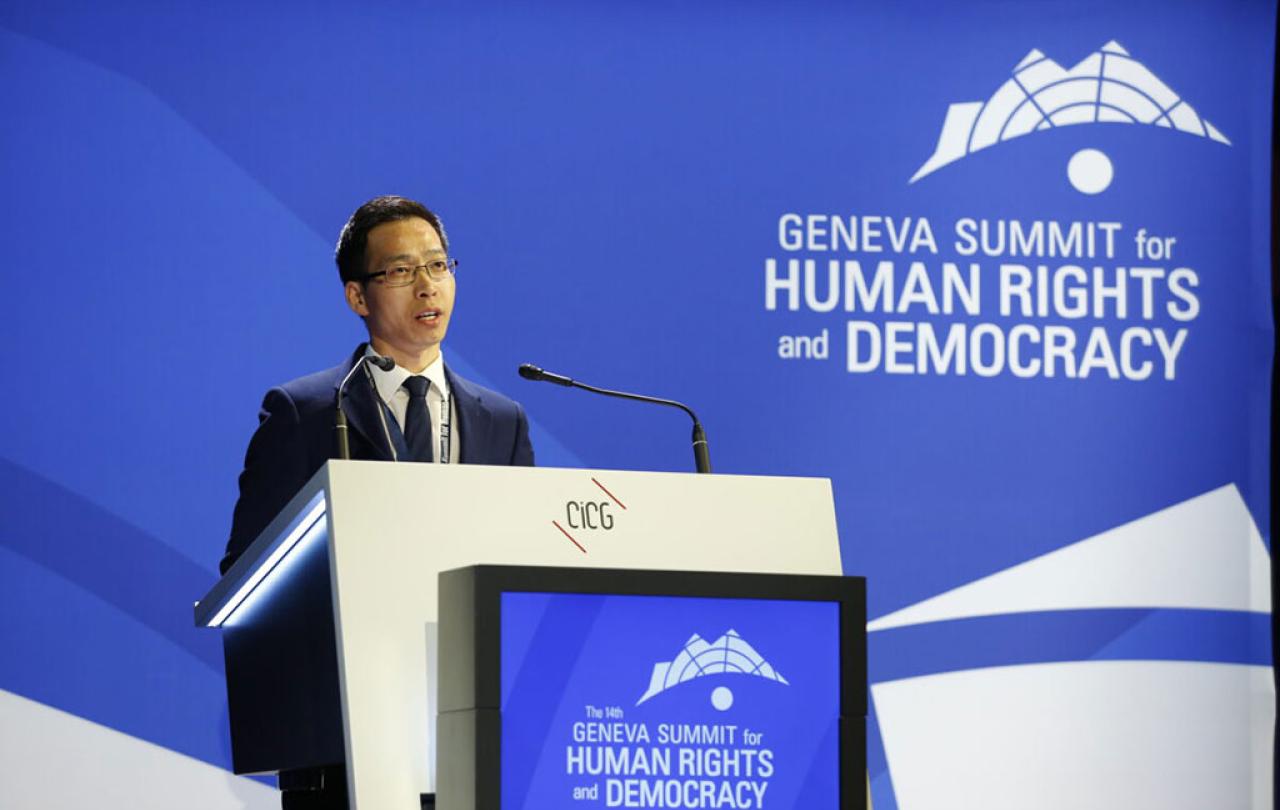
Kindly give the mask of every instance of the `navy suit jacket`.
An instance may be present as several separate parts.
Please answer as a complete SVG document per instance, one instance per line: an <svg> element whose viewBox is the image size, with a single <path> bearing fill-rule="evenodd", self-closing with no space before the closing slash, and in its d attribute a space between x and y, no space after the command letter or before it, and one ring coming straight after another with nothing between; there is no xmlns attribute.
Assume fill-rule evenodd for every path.
<svg viewBox="0 0 1280 810"><path fill-rule="evenodd" d="M333 423L338 386L366 350L363 344L342 365L272 388L265 396L259 416L260 424L250 442L239 482L239 498L234 511L231 535L219 569L224 573L317 470L334 455ZM446 367L445 371L457 415L461 463L500 465L533 465L533 457L525 413L519 404L505 396L459 377ZM342 405L349 424L349 443L352 459L392 460L379 414L380 402L366 374L356 373L348 384Z"/></svg>

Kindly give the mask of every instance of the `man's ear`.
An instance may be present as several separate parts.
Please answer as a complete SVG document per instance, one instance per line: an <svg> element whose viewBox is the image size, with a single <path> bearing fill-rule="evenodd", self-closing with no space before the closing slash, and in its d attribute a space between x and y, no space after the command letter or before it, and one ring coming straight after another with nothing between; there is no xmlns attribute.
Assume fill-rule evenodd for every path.
<svg viewBox="0 0 1280 810"><path fill-rule="evenodd" d="M365 298L365 292L362 284L355 281L348 281L345 285L345 298L350 309L362 318L369 316L369 310Z"/></svg>

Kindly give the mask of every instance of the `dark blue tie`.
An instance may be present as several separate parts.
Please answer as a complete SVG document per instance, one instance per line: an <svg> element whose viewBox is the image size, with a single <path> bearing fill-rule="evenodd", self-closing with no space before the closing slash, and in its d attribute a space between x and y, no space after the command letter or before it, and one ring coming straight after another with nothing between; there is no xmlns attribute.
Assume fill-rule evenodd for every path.
<svg viewBox="0 0 1280 810"><path fill-rule="evenodd" d="M409 451L409 461L428 462L433 461L431 419L426 397L431 382L425 377L412 374L405 381L402 386L409 392L409 400L405 422L405 438Z"/></svg>

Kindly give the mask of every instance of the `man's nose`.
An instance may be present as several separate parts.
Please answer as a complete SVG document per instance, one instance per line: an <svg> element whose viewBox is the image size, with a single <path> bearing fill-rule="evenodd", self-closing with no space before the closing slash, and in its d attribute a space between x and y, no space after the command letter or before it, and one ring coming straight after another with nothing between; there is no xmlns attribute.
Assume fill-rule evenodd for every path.
<svg viewBox="0 0 1280 810"><path fill-rule="evenodd" d="M439 282L432 280L427 272L420 268L415 275L415 291L417 295L424 297L434 295Z"/></svg>

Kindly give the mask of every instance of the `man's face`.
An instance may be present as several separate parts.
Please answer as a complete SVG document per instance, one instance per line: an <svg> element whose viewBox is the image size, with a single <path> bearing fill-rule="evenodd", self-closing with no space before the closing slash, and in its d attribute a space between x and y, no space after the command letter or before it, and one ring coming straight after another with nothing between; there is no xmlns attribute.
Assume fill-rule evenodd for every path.
<svg viewBox="0 0 1280 810"><path fill-rule="evenodd" d="M365 283L351 282L346 283L346 297L350 308L365 319L374 350L393 359L402 366L416 372L433 362L439 354L439 347L445 336L454 302L455 282L452 274L440 281L433 281L420 271L411 285L400 287L387 286L377 277ZM423 218L409 218L381 224L368 231L365 272L375 273L399 266L415 267L446 255L436 230Z"/></svg>

